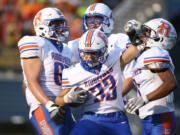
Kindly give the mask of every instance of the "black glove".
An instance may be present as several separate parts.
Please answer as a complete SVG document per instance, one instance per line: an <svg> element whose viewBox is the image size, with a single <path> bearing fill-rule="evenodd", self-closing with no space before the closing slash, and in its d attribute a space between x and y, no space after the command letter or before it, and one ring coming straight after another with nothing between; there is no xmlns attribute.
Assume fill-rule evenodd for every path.
<svg viewBox="0 0 180 135"><path fill-rule="evenodd" d="M136 35L136 31L140 30L141 28L141 23L139 21L132 19L134 20L129 20L124 26L124 31L126 32L130 39L132 41L135 35Z"/></svg>
<svg viewBox="0 0 180 135"><path fill-rule="evenodd" d="M46 103L45 107L46 107L50 114L50 116L55 123L58 124L65 122L64 121L65 113L65 109L64 108L59 106L53 102L52 101L48 101L50 102Z"/></svg>
<svg viewBox="0 0 180 135"><path fill-rule="evenodd" d="M142 39L144 36L143 32L140 30L136 30L136 31L132 33L134 34L131 33L130 37L129 35L131 43L136 46L140 45L144 43Z"/></svg>
<svg viewBox="0 0 180 135"><path fill-rule="evenodd" d="M145 44L143 40L144 34L142 30L141 29L141 25L142 27L141 23L135 20L130 20L125 24L124 29L125 31L129 37L130 40L133 45L138 46L137 48L140 50L143 50L145 46Z"/></svg>

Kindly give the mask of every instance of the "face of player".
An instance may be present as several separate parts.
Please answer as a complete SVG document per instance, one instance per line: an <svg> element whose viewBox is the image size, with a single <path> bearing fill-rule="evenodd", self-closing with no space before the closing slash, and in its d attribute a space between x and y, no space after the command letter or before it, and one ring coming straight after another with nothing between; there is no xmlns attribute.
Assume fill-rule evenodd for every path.
<svg viewBox="0 0 180 135"><path fill-rule="evenodd" d="M91 29L95 28L96 29L97 28L102 24L103 18L99 16L88 16L87 19L87 25L89 29Z"/></svg>
<svg viewBox="0 0 180 135"><path fill-rule="evenodd" d="M51 22L50 27L51 25L51 28L55 30L56 34L58 34L58 36L61 36L63 31L66 29L64 29L66 26L66 22L63 20L59 20Z"/></svg>
<svg viewBox="0 0 180 135"><path fill-rule="evenodd" d="M97 53L87 52L81 52L80 55L83 60L88 66L92 68L97 66L99 63L98 58L98 54Z"/></svg>
<svg viewBox="0 0 180 135"><path fill-rule="evenodd" d="M97 53L94 53L90 52L92 53L88 52L81 52L81 54L80 54L82 58L86 61L97 60Z"/></svg>
<svg viewBox="0 0 180 135"><path fill-rule="evenodd" d="M144 26L141 28L141 32L139 34L140 39L144 42L150 37L151 31L150 29Z"/></svg>
<svg viewBox="0 0 180 135"><path fill-rule="evenodd" d="M142 28L142 29L145 36L147 37L151 36L150 35L151 30L145 27Z"/></svg>

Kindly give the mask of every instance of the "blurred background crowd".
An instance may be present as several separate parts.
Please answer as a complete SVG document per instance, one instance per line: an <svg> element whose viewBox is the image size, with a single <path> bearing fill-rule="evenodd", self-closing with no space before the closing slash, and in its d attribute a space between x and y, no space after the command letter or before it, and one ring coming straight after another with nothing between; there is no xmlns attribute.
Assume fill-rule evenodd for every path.
<svg viewBox="0 0 180 135"><path fill-rule="evenodd" d="M70 27L70 39L74 39L80 37L81 33L82 33L81 28L81 18L86 8L91 2L87 4L83 4L83 0L1 0L0 3L0 47L4 47L11 48L13 49L17 47L17 42L22 36L27 35L33 35L34 33L33 28L32 21L36 13L41 9L45 7L55 7L61 9L61 10L64 14L68 20L68 24ZM16 56L17 53L14 49L14 52L10 52L10 54L13 53L11 56L7 56L9 60L6 59L6 55L4 60L0 62L2 66L1 67L6 69L6 67L10 67L16 70L20 69L19 68L19 64L18 60ZM95 2L99 2L101 1L97 1ZM13 57L11 58L8 57Z"/></svg>
<svg viewBox="0 0 180 135"><path fill-rule="evenodd" d="M41 9L45 7L55 7L61 10L64 14L68 21L68 24L70 28L70 40L76 39L81 36L82 32L82 17L87 7L91 4L95 2L102 2L108 5L112 9L115 16L115 24L113 33L125 32L123 30L123 25L130 19L136 19L139 21L144 22L152 18L157 17L162 17L169 20L175 27L179 36L180 34L180 1L178 0L135 0L0 0L0 88L1 92L0 97L0 135L4 135L12 133L13 135L16 134L35 134L35 133L27 121L28 115L28 108L22 91L21 84L22 79L19 55L17 47L17 41L25 35L34 35L33 26L32 22L35 14ZM177 45L170 52L174 63L176 68L175 74L176 72L177 81L180 82L180 65L178 61L180 54L180 40L178 35ZM175 92L175 100L178 119L180 120L180 100L178 97L180 94L179 87ZM132 123L135 121L133 116L131 119ZM139 128L134 128L138 130L136 134L138 135ZM138 126L138 123L133 125ZM176 134L180 133L178 130Z"/></svg>

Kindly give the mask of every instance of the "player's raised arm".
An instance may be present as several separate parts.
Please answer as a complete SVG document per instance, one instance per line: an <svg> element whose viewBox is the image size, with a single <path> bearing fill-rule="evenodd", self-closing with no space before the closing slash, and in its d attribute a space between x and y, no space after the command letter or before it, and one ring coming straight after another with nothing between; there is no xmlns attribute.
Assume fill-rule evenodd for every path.
<svg viewBox="0 0 180 135"><path fill-rule="evenodd" d="M122 55L120 58L121 67L123 68L123 67L134 59L141 51L142 50L138 50L137 46L131 45Z"/></svg>
<svg viewBox="0 0 180 135"><path fill-rule="evenodd" d="M130 62L142 51L143 51L146 45L144 41L145 41L145 37L143 32L142 32L140 28L141 28L141 24L138 22L134 20L130 20L132 21L128 21L125 25L124 28L132 44L122 55L120 58L121 67L123 68L124 66Z"/></svg>

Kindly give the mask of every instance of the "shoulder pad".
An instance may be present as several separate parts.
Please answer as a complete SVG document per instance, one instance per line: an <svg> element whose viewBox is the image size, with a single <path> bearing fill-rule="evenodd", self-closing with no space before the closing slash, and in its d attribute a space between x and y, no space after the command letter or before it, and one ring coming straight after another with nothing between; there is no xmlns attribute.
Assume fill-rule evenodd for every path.
<svg viewBox="0 0 180 135"><path fill-rule="evenodd" d="M18 43L19 53L20 51L20 56L23 58L34 57L39 56L38 52L43 45L44 45L45 41L45 39L40 37L34 36L24 36Z"/></svg>
<svg viewBox="0 0 180 135"><path fill-rule="evenodd" d="M159 48L153 47L153 48L148 50L144 56L144 61L143 61L145 66L148 66L148 68L155 69L168 68L170 67L171 59L168 52L166 50Z"/></svg>
<svg viewBox="0 0 180 135"><path fill-rule="evenodd" d="M117 33L119 34L112 34L108 39L110 45L113 44L115 44L112 46L118 46L122 49L124 49L128 48L131 44L131 43L128 36L126 34L122 33Z"/></svg>
<svg viewBox="0 0 180 135"><path fill-rule="evenodd" d="M68 47L71 48L77 47L78 48L80 38L74 40L72 40L68 42Z"/></svg>

